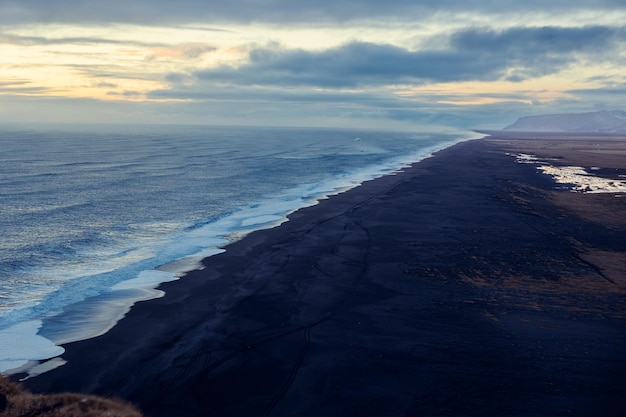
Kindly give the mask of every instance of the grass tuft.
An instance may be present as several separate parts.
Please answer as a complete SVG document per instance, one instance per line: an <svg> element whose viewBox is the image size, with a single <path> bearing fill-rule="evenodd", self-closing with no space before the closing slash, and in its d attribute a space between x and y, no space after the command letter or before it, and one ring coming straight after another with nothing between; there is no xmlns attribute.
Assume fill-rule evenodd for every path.
<svg viewBox="0 0 626 417"><path fill-rule="evenodd" d="M0 375L0 416L5 417L112 417L141 417L141 413L129 403L118 399L110 399L89 395L67 393L43 395L39 394L33 394L25 390L19 385Z"/></svg>

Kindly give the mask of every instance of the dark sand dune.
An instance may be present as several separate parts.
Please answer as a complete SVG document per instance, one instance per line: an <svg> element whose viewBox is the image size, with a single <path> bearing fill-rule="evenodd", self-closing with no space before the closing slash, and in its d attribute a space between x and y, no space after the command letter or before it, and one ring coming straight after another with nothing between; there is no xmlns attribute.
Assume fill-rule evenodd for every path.
<svg viewBox="0 0 626 417"><path fill-rule="evenodd" d="M559 153L562 162L586 160L585 152L554 136L526 141L511 136L462 143L440 152L398 175L384 177L290 215L291 220L275 229L254 233L229 247L226 253L205 260L205 268L177 282L164 284L165 298L137 304L126 318L104 336L66 346L67 365L27 381L28 388L38 391L77 391L122 397L135 403L148 416L621 416L626 412L626 199L604 194L576 194L554 189L554 182L531 165L517 163L507 152ZM612 138L606 156L622 153L626 140ZM602 166L602 152L589 165Z"/></svg>

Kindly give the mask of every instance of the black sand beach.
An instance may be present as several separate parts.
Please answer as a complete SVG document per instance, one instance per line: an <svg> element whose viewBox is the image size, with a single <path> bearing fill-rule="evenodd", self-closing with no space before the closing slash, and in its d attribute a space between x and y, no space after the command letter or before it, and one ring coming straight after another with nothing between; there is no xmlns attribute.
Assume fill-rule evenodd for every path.
<svg viewBox="0 0 626 417"><path fill-rule="evenodd" d="M396 175L381 178L292 214L290 221L274 229L256 232L229 246L226 253L206 259L204 269L162 286L166 297L138 304L114 329L100 337L67 345L64 366L25 382L29 389L39 392L75 391L121 397L135 403L147 416L622 416L626 414L626 198L608 194L580 194L556 189L551 177L538 173L534 165L516 163L508 153L526 152L559 159L554 163L603 167L608 176L626 174L626 138L548 137L521 138L512 134L456 144Z"/></svg>

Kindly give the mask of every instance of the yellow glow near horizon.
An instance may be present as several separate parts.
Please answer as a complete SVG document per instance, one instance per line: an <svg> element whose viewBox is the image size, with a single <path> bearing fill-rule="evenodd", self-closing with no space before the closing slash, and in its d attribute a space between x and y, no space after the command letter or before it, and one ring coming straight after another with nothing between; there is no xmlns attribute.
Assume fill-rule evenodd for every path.
<svg viewBox="0 0 626 417"><path fill-rule="evenodd" d="M567 96L566 90L572 88L572 84L565 85L560 88L549 83L531 81L524 83L516 83L504 81L494 82L472 82L437 84L421 87L414 87L400 90L395 92L396 95L409 99L415 98L423 100L426 96L436 103L458 106L475 106L498 103L511 102L518 102L528 104L535 102L550 102Z"/></svg>
<svg viewBox="0 0 626 417"><path fill-rule="evenodd" d="M167 87L164 77L167 73L186 72L225 64L234 65L243 62L247 56L248 44L267 44L276 40L278 31L269 27L233 27L225 29L182 27L175 28L126 25L112 25L103 27L67 25L30 25L16 28L10 34L5 31L0 66L5 86L1 94L40 96L55 96L93 98L103 100L145 100L144 94L150 91ZM312 37L311 29L304 29L295 34L288 30L282 30L290 36L281 36L286 47L318 47L342 41L324 32Z"/></svg>
<svg viewBox="0 0 626 417"><path fill-rule="evenodd" d="M5 79L19 79L22 83L4 89L4 94L93 98L103 100L144 100L143 93L168 86L163 79L164 74L175 71L194 60L203 65L202 55L213 48L196 41L191 43L189 37L181 36L179 31L169 31L162 40L154 39L155 28L145 28L111 27L105 28L49 25L51 26L31 26L10 33L16 42L12 44L5 40L0 61L0 68ZM183 41L188 43L176 44Z"/></svg>
<svg viewBox="0 0 626 417"><path fill-rule="evenodd" d="M395 87L394 94L408 99L429 97L437 103L459 106L467 106L509 102L519 102L529 104L536 102L548 103L558 99L572 96L568 91L579 89L588 89L603 86L598 82L591 81L594 74L602 73L606 77L614 77L622 82L623 73L617 68L608 68L599 63L595 64L589 63L582 67L568 68L556 74L535 78L517 82L505 80L437 83L420 86Z"/></svg>

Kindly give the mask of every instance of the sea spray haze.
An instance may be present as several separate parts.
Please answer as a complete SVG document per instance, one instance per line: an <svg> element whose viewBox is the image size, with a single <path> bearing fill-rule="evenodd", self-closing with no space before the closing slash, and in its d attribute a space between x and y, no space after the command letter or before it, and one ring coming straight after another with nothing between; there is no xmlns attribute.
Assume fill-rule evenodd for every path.
<svg viewBox="0 0 626 417"><path fill-rule="evenodd" d="M469 132L382 132L349 130L175 126L88 126L68 128L5 128L0 131L0 306L0 370L6 371L26 364L32 370L33 360L48 359L63 351L56 345L101 334L115 324L134 302L163 295L155 288L158 283L176 279L195 267L200 259L219 252L226 243L250 231L277 225L291 211L425 157L433 151L470 137Z"/></svg>

